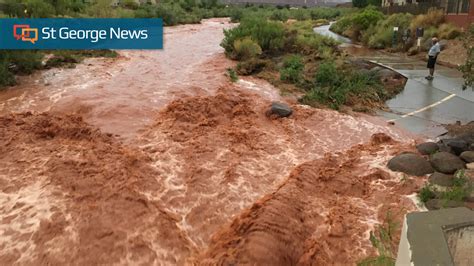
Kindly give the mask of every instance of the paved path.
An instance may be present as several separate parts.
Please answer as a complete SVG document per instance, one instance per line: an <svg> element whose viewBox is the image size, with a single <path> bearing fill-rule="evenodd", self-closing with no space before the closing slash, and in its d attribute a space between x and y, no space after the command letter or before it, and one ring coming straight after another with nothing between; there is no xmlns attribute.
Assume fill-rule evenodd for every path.
<svg viewBox="0 0 474 266"><path fill-rule="evenodd" d="M433 81L428 81L424 78L428 73L425 62L417 59L383 53L376 53L372 55L361 57L391 68L406 76L408 80L404 91L391 100L387 101L387 105L391 110L391 112L380 111L379 113L389 121L393 121L397 124L408 129L413 132L433 137L440 135L445 131L440 124L453 123L457 121L466 123L474 120L474 92L470 89L463 91L462 86L463 81L461 73L454 69L436 65L435 78Z"/></svg>

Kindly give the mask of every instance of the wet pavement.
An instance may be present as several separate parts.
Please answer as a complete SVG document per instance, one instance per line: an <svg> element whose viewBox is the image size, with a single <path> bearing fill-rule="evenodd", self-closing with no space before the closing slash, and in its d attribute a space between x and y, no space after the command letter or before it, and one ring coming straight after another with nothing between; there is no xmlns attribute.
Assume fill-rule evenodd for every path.
<svg viewBox="0 0 474 266"><path fill-rule="evenodd" d="M373 62L398 72L408 79L404 90L394 98L386 102L389 111L378 111L378 114L387 120L387 122L392 122L414 133L433 138L447 132L442 125L458 122L467 123L474 120L474 93L473 89L462 90L463 79L461 74L458 70L438 65L436 67L434 80L429 81L424 78L429 74L424 61L403 55L371 50L355 44L351 44L350 40L329 30L330 24L313 29L316 33L333 38L343 43L342 46L350 55Z"/></svg>
<svg viewBox="0 0 474 266"><path fill-rule="evenodd" d="M471 89L466 90L462 90L463 79L461 73L454 69L437 65L435 72L435 79L431 81L426 80L424 77L428 74L425 62L416 59L403 56L379 53L378 55L372 56L364 56L363 58L371 61L391 68L407 77L408 80L404 90L397 96L386 103L390 110L390 112L379 111L378 113L389 121L393 122L413 132L425 135L429 137L435 137L445 132L445 129L440 125L459 121L463 124L474 120L474 93Z"/></svg>

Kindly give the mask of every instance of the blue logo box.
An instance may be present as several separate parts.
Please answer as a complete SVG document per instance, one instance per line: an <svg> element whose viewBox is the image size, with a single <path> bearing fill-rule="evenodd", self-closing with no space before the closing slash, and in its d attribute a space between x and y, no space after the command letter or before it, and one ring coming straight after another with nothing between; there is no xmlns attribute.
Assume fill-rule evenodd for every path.
<svg viewBox="0 0 474 266"><path fill-rule="evenodd" d="M50 50L59 49L163 49L163 24L162 19L67 19L60 19L0 19L0 49L46 49Z"/></svg>

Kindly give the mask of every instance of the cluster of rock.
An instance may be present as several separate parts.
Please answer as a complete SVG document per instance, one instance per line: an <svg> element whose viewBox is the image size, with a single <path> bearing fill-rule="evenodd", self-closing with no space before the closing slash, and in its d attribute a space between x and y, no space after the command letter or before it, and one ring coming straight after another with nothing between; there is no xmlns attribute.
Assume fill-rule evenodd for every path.
<svg viewBox="0 0 474 266"><path fill-rule="evenodd" d="M452 187L454 178L459 176L462 170L462 176L467 179L469 183L474 182L474 135L470 135L453 139L445 139L438 142L428 142L417 145L416 147L419 153L405 152L396 156L389 161L388 166L392 171L402 172L412 176L422 176L430 174L428 181L431 186L435 187L435 191L445 191ZM474 207L474 194L471 192L470 196L466 197L463 202L443 202L439 199L432 199L425 203L428 209L438 209L444 207L454 207L463 206Z"/></svg>

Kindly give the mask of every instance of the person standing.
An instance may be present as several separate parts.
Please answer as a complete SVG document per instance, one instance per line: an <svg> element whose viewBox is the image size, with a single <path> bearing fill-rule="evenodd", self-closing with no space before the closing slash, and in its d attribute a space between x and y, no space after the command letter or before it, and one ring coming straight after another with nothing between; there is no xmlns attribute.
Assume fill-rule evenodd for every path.
<svg viewBox="0 0 474 266"><path fill-rule="evenodd" d="M429 75L425 77L428 80L433 80L434 76L434 71L436 63L437 57L441 51L440 45L438 40L435 36L433 39L432 37L432 45L428 53L428 60L427 67L429 70Z"/></svg>

